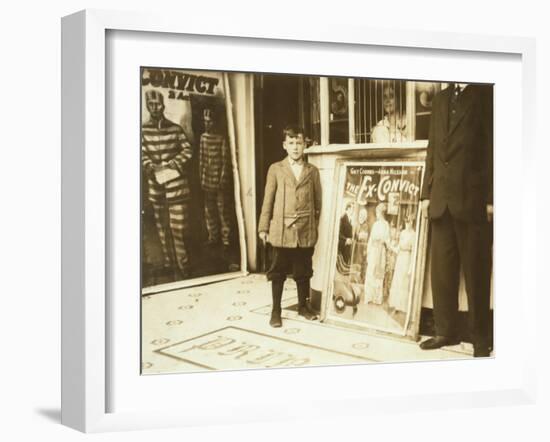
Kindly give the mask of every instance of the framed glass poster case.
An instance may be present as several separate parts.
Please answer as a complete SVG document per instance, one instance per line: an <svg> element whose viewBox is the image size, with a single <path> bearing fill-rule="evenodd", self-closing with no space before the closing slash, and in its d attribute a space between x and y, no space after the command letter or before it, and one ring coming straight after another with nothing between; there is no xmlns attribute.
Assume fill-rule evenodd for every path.
<svg viewBox="0 0 550 442"><path fill-rule="evenodd" d="M426 250L426 226L420 210L420 193L424 170L423 162L404 160L381 161L371 159L338 161L335 171L335 183L330 240L329 263L324 293L323 314L324 319L397 335L415 337L418 331Z"/></svg>

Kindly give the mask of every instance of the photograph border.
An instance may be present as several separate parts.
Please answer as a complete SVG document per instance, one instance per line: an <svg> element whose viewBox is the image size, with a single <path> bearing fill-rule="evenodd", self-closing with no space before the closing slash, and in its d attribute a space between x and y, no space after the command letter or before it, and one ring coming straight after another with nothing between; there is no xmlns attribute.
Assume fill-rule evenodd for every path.
<svg viewBox="0 0 550 442"><path fill-rule="evenodd" d="M106 105L106 32L110 30L144 31L190 35L273 39L288 45L291 41L304 41L390 47L437 49L447 51L473 51L520 55L522 65L522 138L521 157L528 162L533 161L535 146L535 103L536 97L535 40L531 38L401 30L397 32L387 29L334 25L327 29L311 24L300 27L261 23L210 22L198 19L183 25L177 17L147 13L93 10L87 10L62 18L62 272L61 278L62 292L62 424L86 432L110 431L143 428L160 428L188 425L189 420L175 409L170 413L106 413L106 396L111 386L106 375L109 355L107 342L109 317L107 294L109 259L107 255L109 206L107 178L105 121L110 117ZM526 339L524 353L525 374L522 388L480 392L475 399L454 394L429 395L408 397L407 408L413 403L417 410L497 405L534 404L536 396L536 339ZM394 393L378 400L341 398L343 412L358 403L362 413L404 410L403 397ZM536 288L535 267L527 265L533 246L524 246L520 257L522 277L529 280L521 287L530 289L521 295L536 306ZM536 202L535 195L524 186L522 190L523 204L531 208L524 216L534 216ZM307 415L325 416L333 415L335 402L329 400L322 403ZM525 326L525 336L530 336L536 328L533 318L520 317L516 325ZM205 414L193 422L203 425L214 422ZM233 423L250 421L253 417L237 416ZM287 415L282 412L271 417L283 420ZM521 171L530 170L527 164Z"/></svg>

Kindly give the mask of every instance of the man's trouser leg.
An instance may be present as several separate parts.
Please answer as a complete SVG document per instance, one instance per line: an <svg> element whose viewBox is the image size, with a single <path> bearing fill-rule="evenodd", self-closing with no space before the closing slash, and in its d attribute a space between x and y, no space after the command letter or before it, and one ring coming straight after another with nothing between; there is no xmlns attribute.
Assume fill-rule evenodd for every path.
<svg viewBox="0 0 550 442"><path fill-rule="evenodd" d="M433 219L431 223L432 230L431 247L431 277L434 315L436 334L453 339L458 337L458 296L460 264L458 241L453 220L448 210L439 218Z"/></svg>
<svg viewBox="0 0 550 442"><path fill-rule="evenodd" d="M230 238L232 227L232 219L235 213L232 213L232 209L233 205L230 200L231 194L226 191L222 189L223 190L218 191L216 200L217 204L217 209L219 217L219 221L221 226L221 237L222 241L225 246L229 246L230 242Z"/></svg>
<svg viewBox="0 0 550 442"><path fill-rule="evenodd" d="M168 206L170 227L174 245L174 249L177 266L181 272L183 277L187 277L189 270L189 258L186 245L186 241L188 230L189 215L188 214L189 207L187 202L181 202L183 203L172 204Z"/></svg>
<svg viewBox="0 0 550 442"><path fill-rule="evenodd" d="M487 349L489 345L490 292L490 280L492 264L492 225L484 220L474 223L467 223L455 220L455 229L457 233L461 265L463 269L468 302L468 322L470 338L475 347Z"/></svg>
<svg viewBox="0 0 550 442"><path fill-rule="evenodd" d="M169 218L166 204L163 202L156 202L151 201L153 209L156 227L160 242L163 255L163 260L165 268L171 266L171 249L168 243L170 235L168 231L169 222Z"/></svg>
<svg viewBox="0 0 550 442"><path fill-rule="evenodd" d="M211 243L215 243L219 241L220 237L220 231L218 210L217 195L218 192L214 191L204 191L204 197L205 219L208 235L208 241Z"/></svg>

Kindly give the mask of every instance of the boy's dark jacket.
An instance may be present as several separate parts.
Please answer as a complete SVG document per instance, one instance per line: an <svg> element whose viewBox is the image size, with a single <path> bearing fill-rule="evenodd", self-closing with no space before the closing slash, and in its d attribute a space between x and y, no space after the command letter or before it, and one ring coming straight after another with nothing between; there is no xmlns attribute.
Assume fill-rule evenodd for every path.
<svg viewBox="0 0 550 442"><path fill-rule="evenodd" d="M296 181L288 157L271 165L268 171L264 198L258 228L258 232L268 232L268 240L272 246L289 248L300 247L314 247L318 237L318 223L321 210L322 198L319 170L313 165L305 163L300 177Z"/></svg>

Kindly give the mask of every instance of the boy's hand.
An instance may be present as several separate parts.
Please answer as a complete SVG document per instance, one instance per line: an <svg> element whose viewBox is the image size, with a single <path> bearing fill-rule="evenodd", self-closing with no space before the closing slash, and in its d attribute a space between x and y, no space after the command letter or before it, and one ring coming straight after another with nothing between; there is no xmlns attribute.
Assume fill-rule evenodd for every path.
<svg viewBox="0 0 550 442"><path fill-rule="evenodd" d="M266 232L261 232L259 233L259 237L264 245L264 247L268 240L268 233Z"/></svg>

